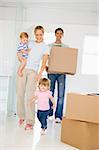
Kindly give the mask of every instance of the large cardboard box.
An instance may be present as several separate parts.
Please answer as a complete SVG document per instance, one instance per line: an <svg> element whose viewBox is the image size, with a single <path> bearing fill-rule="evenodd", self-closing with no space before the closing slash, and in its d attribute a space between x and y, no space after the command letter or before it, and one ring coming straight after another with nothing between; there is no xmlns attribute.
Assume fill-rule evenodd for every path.
<svg viewBox="0 0 99 150"><path fill-rule="evenodd" d="M49 57L48 66L48 73L61 73L74 75L76 73L77 63L77 56L78 50L74 48L66 48L54 46L53 48L52 46L51 52Z"/></svg>
<svg viewBox="0 0 99 150"><path fill-rule="evenodd" d="M84 121L96 123L99 123L99 96L93 95L87 95L72 93L68 93L67 95L66 110L66 117L69 119L79 120Z"/></svg>
<svg viewBox="0 0 99 150"><path fill-rule="evenodd" d="M67 144L80 149L81 150L99 150L99 124L85 122L77 121L69 119L66 119L65 116L62 120L61 136L61 141Z"/></svg>

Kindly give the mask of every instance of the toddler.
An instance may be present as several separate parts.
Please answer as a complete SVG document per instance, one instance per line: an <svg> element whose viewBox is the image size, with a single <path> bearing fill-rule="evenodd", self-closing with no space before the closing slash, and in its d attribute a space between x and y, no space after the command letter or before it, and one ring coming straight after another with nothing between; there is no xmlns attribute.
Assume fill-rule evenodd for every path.
<svg viewBox="0 0 99 150"><path fill-rule="evenodd" d="M27 60L28 54L30 50L28 50L28 44L27 46L28 40L28 34L26 32L22 32L20 35L20 42L18 46L17 53L18 60L21 62L21 65L19 66L18 73L19 76L21 76L24 74L22 72L26 64Z"/></svg>

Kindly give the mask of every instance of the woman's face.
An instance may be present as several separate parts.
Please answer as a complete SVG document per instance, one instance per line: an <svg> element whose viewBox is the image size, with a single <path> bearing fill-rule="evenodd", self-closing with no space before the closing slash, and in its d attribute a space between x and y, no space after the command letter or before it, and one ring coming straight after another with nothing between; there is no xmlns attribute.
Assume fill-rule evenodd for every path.
<svg viewBox="0 0 99 150"><path fill-rule="evenodd" d="M36 42L40 42L39 43L43 41L43 37L44 33L43 34L42 30L38 29L35 31L35 34Z"/></svg>

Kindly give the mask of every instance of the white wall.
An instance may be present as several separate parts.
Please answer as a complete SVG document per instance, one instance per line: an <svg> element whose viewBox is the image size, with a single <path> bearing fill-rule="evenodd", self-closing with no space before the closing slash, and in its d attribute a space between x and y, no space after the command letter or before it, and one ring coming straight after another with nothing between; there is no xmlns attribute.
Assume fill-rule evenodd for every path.
<svg viewBox="0 0 99 150"><path fill-rule="evenodd" d="M32 3L28 3L24 2L27 0L23 0L25 1L22 3L17 3L19 2L13 3L9 3L4 6L5 2L4 4L0 3L0 19L11 20L19 20L27 22L28 21L32 21L32 23L42 23L55 24L59 23L66 24L78 24L99 25L98 18L99 17L98 15L99 3L94 1L95 2L75 2L75 0L71 3L72 2L63 2L65 3L60 2L54 3L56 2L50 2Z"/></svg>

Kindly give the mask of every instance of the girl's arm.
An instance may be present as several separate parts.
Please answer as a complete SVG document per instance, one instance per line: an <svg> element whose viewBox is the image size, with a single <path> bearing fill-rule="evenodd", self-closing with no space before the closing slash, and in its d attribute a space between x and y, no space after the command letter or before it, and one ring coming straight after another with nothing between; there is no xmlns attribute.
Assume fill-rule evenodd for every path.
<svg viewBox="0 0 99 150"><path fill-rule="evenodd" d="M53 105L52 108L56 107L55 106L55 101L53 96L51 97L50 98L50 99Z"/></svg>

